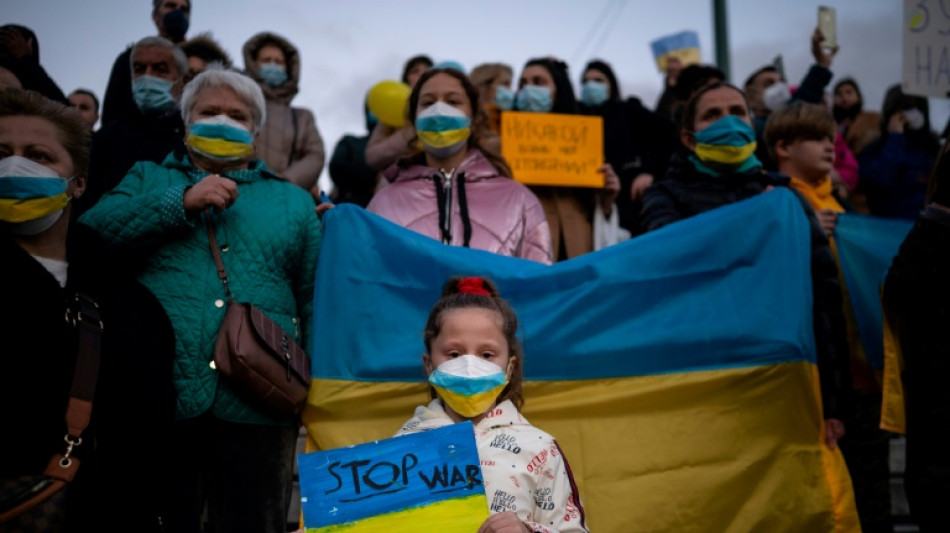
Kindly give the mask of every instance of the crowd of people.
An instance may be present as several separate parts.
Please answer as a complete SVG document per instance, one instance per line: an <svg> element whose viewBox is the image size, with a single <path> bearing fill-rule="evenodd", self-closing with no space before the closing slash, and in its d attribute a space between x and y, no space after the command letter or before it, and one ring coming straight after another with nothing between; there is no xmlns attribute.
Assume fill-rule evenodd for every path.
<svg viewBox="0 0 950 533"><path fill-rule="evenodd" d="M0 260L6 304L0 312L7 364L0 387L12 447L0 464L0 487L34 486L52 457L63 450L83 463L68 489L45 501L44 519L65 531L111 529L116 522L154 531L201 531L205 518L214 531L285 532L299 419L264 411L217 371L212 354L230 300L252 302L316 358L310 331L322 214L336 203L354 203L403 227L442 242L549 264L578 257L693 216L779 188L788 188L800 201L810 234L814 333L824 420L824 445L845 453L863 531L891 531L887 433L880 429L881 375L867 361L839 270L833 231L842 212L918 221L895 261L883 290L905 356L908 424L908 497L922 531L941 530L941 498L950 494L950 463L938 444L950 404L936 383L950 360L950 345L939 333L950 309L946 270L950 236L950 154L931 126L927 99L890 87L879 113L867 111L857 80L844 77L831 85L835 52L816 29L809 43L815 62L795 88L773 64L761 67L738 88L715 66L668 61L663 95L653 110L634 96L624 97L617 75L607 61L591 60L573 81L567 64L553 56L527 59L517 77L511 66L489 61L467 72L457 63L416 55L403 65L402 82L410 89L401 128L383 123L364 105L366 132L338 140L327 164L334 187L327 197L316 183L326 162L324 142L312 111L290 105L300 89L301 53L288 38L268 30L250 37L242 47L243 68L208 34L187 38L191 0L153 0L151 15L158 34L144 37L116 57L103 99L83 87L66 95L40 64L37 35L21 25L0 26ZM485 412L504 411L504 421L563 458L547 472L555 508L534 509L531 485L486 471L485 485L502 486L519 504L488 519L480 531L587 531L581 499L555 438L535 428L520 414L523 353L517 340L517 316L487 278L451 278L425 327L425 370L433 387L431 404L419 408L400 434L472 419L481 450L496 428ZM501 115L510 111L596 116L603 118L603 185L598 188L521 185L502 154ZM99 359L89 427L62 438L87 351ZM452 387L488 377L498 386L485 403L457 405ZM126 484L143 463L150 483ZM94 349L79 332L98 322ZM91 321L81 302L95 302L99 318ZM228 269L223 278L212 245Z"/></svg>

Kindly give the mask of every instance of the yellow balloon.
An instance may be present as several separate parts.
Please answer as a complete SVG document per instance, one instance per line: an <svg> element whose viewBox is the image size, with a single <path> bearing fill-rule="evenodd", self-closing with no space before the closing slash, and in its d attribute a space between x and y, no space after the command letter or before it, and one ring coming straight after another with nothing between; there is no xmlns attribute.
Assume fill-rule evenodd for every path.
<svg viewBox="0 0 950 533"><path fill-rule="evenodd" d="M400 128L405 124L406 106L411 90L409 86L401 82L392 80L384 80L373 86L368 93L367 102L369 109L379 121L388 126L395 128Z"/></svg>

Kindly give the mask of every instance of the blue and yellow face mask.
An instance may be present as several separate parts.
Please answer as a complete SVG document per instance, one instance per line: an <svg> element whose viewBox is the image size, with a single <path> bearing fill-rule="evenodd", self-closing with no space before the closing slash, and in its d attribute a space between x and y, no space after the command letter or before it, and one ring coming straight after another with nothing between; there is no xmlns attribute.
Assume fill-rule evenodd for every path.
<svg viewBox="0 0 950 533"><path fill-rule="evenodd" d="M694 134L696 142L694 163L700 163L696 166L700 171L717 174L721 171L747 172L762 166L760 162L754 155L757 145L755 131L748 123L734 115L729 115L720 119Z"/></svg>
<svg viewBox="0 0 950 533"><path fill-rule="evenodd" d="M253 142L253 135L244 125L225 115L218 115L198 120L190 124L186 144L193 150L202 156L221 161L234 161L251 157L254 151Z"/></svg>
<svg viewBox="0 0 950 533"><path fill-rule="evenodd" d="M429 382L445 404L458 414L466 418L474 418L486 412L495 402L508 383L508 378L505 370L492 363L474 355L466 354L447 361L438 366L429 376Z"/></svg>
<svg viewBox="0 0 950 533"><path fill-rule="evenodd" d="M418 138L424 149L435 157L443 158L453 155L465 146L470 134L471 119L460 110L443 102L439 101L429 106L418 115L415 122Z"/></svg>
<svg viewBox="0 0 950 533"><path fill-rule="evenodd" d="M0 226L7 232L20 235L33 235L43 232L54 224L61 216L70 199L66 192L70 179L60 177L54 170L28 159L18 156L9 156L0 160Z"/></svg>

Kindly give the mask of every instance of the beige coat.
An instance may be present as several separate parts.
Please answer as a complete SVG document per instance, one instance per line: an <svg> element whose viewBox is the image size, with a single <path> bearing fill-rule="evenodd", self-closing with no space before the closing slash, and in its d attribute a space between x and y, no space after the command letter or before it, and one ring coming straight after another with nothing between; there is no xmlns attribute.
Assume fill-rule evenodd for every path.
<svg viewBox="0 0 950 533"><path fill-rule="evenodd" d="M300 70L300 60L298 50L288 41L275 33L263 32L254 36L245 43L243 50L246 73L260 85L267 101L265 122L256 143L256 157L265 161L269 170L307 190L315 185L325 163L325 153L322 139L316 126L314 115L308 109L291 107L290 102L297 95ZM284 51L288 76L287 82L277 87L271 87L263 81L256 63L256 57L260 48L267 44L275 44Z"/></svg>

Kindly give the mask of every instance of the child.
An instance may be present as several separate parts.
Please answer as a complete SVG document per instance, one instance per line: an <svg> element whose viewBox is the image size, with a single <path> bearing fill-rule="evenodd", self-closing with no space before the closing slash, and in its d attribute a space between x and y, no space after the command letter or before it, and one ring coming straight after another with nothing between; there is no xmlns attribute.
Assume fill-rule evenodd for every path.
<svg viewBox="0 0 950 533"><path fill-rule="evenodd" d="M433 429L468 420L473 423L487 497L492 515L481 526L479 533L511 531L555 533L560 532L587 532L584 511L567 461L554 438L531 425L518 411L523 406L521 345L516 335L518 318L490 280L476 277L451 277L444 286L442 296L430 312L424 333L426 351L422 359L431 385L432 401L426 406L417 407L414 415L396 434L401 435Z"/></svg>
<svg viewBox="0 0 950 533"><path fill-rule="evenodd" d="M881 380L877 372L869 366L857 328L857 323L843 284L843 306L850 352L852 398L855 408L848 424L850 430L840 444L852 478L857 508L863 531L891 530L889 479L889 434L879 427L882 397ZM830 238L838 221L838 215L845 210L833 195L832 173L835 157L834 141L836 132L835 121L830 111L817 105L796 102L770 115L764 134L770 152L780 171L791 178L790 186L807 199L823 228ZM831 249L837 261L837 251L834 241L830 239Z"/></svg>
<svg viewBox="0 0 950 533"><path fill-rule="evenodd" d="M781 172L791 178L790 187L798 191L807 199L826 234L830 237L837 222L838 213L846 211L832 194L833 186L830 174L834 167L836 125L831 112L820 106L797 101L772 114L766 125L764 135L770 154Z"/></svg>

